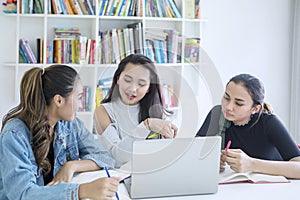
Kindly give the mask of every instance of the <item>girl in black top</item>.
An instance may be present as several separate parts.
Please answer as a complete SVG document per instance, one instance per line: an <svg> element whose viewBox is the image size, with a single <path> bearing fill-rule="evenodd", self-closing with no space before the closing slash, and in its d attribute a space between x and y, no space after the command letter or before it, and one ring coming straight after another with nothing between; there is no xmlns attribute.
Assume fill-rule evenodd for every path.
<svg viewBox="0 0 300 200"><path fill-rule="evenodd" d="M277 175L282 175L288 178L300 178L300 151L286 128L275 115L273 115L269 105L264 102L264 88L262 84L257 78L247 74L241 74L232 78L226 85L226 90L222 99L222 105L216 106L211 110L197 134L197 136L201 136L212 135L212 131L209 131L215 122L220 120L220 117L225 119L225 126L220 128L225 133L224 142L226 145L231 140L231 145L228 151L222 150L220 170L224 170L226 163L236 172L242 172L249 171ZM217 109L221 109L220 114L215 114ZM213 134L217 134L214 130Z"/></svg>

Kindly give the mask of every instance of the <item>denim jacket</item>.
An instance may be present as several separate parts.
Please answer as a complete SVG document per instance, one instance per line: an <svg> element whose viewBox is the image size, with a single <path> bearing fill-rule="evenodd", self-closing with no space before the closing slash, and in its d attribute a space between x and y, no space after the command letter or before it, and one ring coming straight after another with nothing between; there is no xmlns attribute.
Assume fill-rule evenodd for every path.
<svg viewBox="0 0 300 200"><path fill-rule="evenodd" d="M42 169L36 164L34 155L32 149L32 135L25 123L19 119L14 119L7 122L3 128L0 138L0 199L4 200L8 199L12 200L23 199L21 200L31 199L47 199L51 200L55 199L64 200L79 200L78 193L79 184L73 183L62 183L52 186L44 186L44 182L43 178ZM53 142L54 148L54 176L68 159L69 160L89 159L94 161L98 166L102 167L106 166L110 167L114 167L115 162L112 158L110 153L94 140L93 135L85 128L83 122L76 118L73 122L61 121L56 124L54 140Z"/></svg>

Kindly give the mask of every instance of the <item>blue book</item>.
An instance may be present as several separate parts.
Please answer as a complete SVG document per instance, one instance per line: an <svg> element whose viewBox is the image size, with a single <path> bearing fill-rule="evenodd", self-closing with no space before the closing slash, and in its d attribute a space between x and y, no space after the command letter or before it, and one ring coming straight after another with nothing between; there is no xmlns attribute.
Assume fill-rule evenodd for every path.
<svg viewBox="0 0 300 200"><path fill-rule="evenodd" d="M85 3L88 9L89 16L90 15L95 15L93 8L89 0L84 0Z"/></svg>
<svg viewBox="0 0 300 200"><path fill-rule="evenodd" d="M175 0L169 0L169 2L176 17L177 18L181 18L182 17L174 1Z"/></svg>
<svg viewBox="0 0 300 200"><path fill-rule="evenodd" d="M20 44L20 46L19 51L21 56L25 62L30 63L30 60L23 46Z"/></svg>
<svg viewBox="0 0 300 200"><path fill-rule="evenodd" d="M67 12L65 6L64 0L60 0L61 10L62 8L62 14L67 14Z"/></svg>
<svg viewBox="0 0 300 200"><path fill-rule="evenodd" d="M160 46L160 41L158 40L154 40L154 46L155 52L156 62L158 63L162 63L161 57Z"/></svg>

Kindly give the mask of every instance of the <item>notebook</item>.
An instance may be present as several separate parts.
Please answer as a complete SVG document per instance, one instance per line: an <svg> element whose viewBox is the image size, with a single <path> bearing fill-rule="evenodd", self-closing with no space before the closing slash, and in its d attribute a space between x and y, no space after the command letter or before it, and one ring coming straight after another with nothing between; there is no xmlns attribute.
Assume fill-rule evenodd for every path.
<svg viewBox="0 0 300 200"><path fill-rule="evenodd" d="M182 195L191 195L216 193L218 189L221 140L221 136L213 136L209 137L183 138L135 141L133 145L133 153L131 163L132 174L130 179L125 179L124 181L131 198L141 198L162 197Z"/></svg>
<svg viewBox="0 0 300 200"><path fill-rule="evenodd" d="M219 184L239 183L243 182L256 183L256 184L261 183L289 183L290 181L283 176L281 176L265 174L250 172L237 173L232 170L229 168L230 169L226 169L224 172L220 173L220 177Z"/></svg>

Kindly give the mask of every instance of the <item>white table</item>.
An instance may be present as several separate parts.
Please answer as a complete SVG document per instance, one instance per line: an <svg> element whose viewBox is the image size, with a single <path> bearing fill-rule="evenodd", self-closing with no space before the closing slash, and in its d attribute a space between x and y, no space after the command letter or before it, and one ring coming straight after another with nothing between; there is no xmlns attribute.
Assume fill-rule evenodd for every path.
<svg viewBox="0 0 300 200"><path fill-rule="evenodd" d="M169 200L169 199L176 200L237 200L295 200L300 199L300 180L290 180L290 183L274 183L262 184L244 183L224 184L218 186L218 192L214 194L203 195L185 196L181 196L158 198L151 198L151 200ZM126 200L130 199L124 183L121 183L119 187L118 193L121 200ZM94 175L93 179L96 177ZM173 182L176 184L176 181ZM148 197L147 200L150 200ZM101 173L104 174L104 172Z"/></svg>

